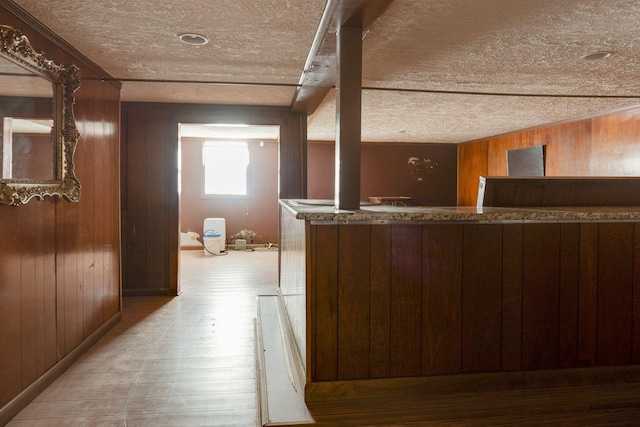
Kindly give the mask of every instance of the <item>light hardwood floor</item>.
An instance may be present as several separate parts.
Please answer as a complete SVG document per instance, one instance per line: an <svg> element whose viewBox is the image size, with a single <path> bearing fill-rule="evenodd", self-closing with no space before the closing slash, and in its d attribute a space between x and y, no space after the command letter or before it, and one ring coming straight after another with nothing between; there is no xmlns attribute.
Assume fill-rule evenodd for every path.
<svg viewBox="0 0 640 427"><path fill-rule="evenodd" d="M257 419L254 318L256 314L256 295L275 293L277 285L277 251L231 252L225 256L204 256L200 250L181 251L181 274L182 294L177 297L124 297L122 320L60 377L9 423L9 427L40 426L256 426Z"/></svg>
<svg viewBox="0 0 640 427"><path fill-rule="evenodd" d="M277 251L231 252L227 256L207 257L195 250L181 253L182 293L179 297L136 297L123 299L123 319L88 352L9 423L8 427L73 426L122 426L131 427L164 426L231 426L254 427L258 421L255 357L255 336L256 296L275 294L277 283ZM311 405L310 411L316 425L329 426L533 426L640 426L640 383L636 376L627 382L605 385L539 388L505 391L476 390L472 393L418 393L398 399L337 399ZM288 422L280 425L295 426L296 422Z"/></svg>

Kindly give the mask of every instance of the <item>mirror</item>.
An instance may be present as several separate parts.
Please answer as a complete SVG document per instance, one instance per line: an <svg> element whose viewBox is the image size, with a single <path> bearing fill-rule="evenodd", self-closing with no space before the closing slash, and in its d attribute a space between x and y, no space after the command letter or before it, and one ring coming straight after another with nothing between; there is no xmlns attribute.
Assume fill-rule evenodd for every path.
<svg viewBox="0 0 640 427"><path fill-rule="evenodd" d="M45 58L43 54L34 51L27 38L19 31L9 26L0 25L0 122L2 137L0 152L2 158L0 180L0 204L19 206L34 198L42 199L46 196L60 196L73 203L80 200L80 184L75 175L73 157L79 136L73 114L74 94L80 83L79 69L73 65L59 65Z"/></svg>

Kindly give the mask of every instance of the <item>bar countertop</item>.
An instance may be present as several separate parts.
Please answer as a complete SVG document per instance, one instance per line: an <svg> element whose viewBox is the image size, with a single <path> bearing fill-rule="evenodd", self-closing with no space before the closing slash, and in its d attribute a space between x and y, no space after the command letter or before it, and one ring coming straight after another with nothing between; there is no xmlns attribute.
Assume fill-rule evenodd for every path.
<svg viewBox="0 0 640 427"><path fill-rule="evenodd" d="M485 207L479 208L470 206L458 207L410 206L396 206L362 203L359 210L336 210L333 200L289 199L282 199L279 203L297 219L306 220L316 223L351 223L355 222L370 223L403 222L407 221L416 222L609 222L640 222L640 206L606 207L587 207L519 208Z"/></svg>

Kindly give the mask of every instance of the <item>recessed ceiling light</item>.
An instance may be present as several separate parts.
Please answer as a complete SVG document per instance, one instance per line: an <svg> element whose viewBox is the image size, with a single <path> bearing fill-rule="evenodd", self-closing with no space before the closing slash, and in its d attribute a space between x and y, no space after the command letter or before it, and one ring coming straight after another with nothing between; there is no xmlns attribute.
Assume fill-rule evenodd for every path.
<svg viewBox="0 0 640 427"><path fill-rule="evenodd" d="M190 45L204 45L208 43L209 39L206 37L202 35L191 33L186 33L178 35L179 39L183 42Z"/></svg>
<svg viewBox="0 0 640 427"><path fill-rule="evenodd" d="M613 52L607 51L598 51L593 53L583 56L583 59L590 60L597 60L607 58L611 56Z"/></svg>

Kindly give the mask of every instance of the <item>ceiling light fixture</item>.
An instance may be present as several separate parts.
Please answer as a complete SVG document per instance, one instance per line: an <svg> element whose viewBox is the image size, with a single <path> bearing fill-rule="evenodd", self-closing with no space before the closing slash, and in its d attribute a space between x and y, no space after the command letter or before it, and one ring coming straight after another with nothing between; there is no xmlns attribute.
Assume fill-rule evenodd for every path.
<svg viewBox="0 0 640 427"><path fill-rule="evenodd" d="M593 53L583 56L583 59L588 60L595 60L604 59L610 57L613 53L609 51L598 51Z"/></svg>
<svg viewBox="0 0 640 427"><path fill-rule="evenodd" d="M208 43L209 39L206 37L202 35L191 33L185 33L183 34L179 34L178 37L183 43L191 45L204 45Z"/></svg>

